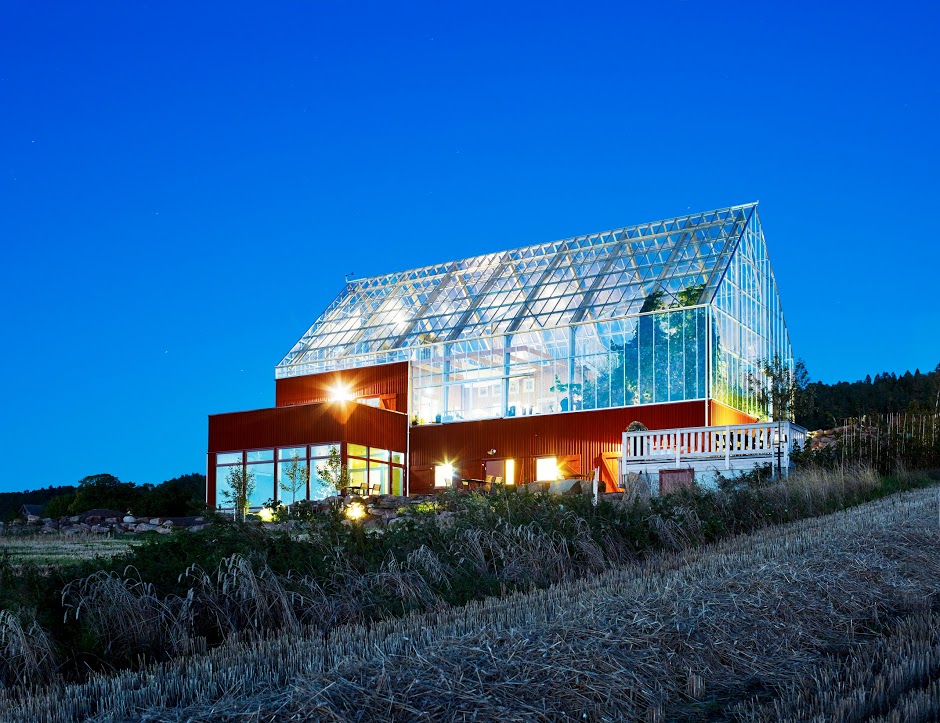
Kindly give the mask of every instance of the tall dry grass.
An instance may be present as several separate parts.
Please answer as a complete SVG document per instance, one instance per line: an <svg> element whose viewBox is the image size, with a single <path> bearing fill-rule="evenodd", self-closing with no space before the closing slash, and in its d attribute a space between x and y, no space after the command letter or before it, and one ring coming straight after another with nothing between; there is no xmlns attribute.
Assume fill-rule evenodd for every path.
<svg viewBox="0 0 940 723"><path fill-rule="evenodd" d="M922 490L880 500L837 514L766 529L706 547L659 554L585 578L567 579L548 588L475 603L460 609L433 609L370 625L342 625L326 635L314 624L272 635L235 639L207 653L112 676L97 676L78 686L54 685L21 698L0 691L0 716L15 721L117 720L190 721L327 719L332 720L619 720L658 721L703 718L721 711L745 719L828 720L834 704L844 706L844 721L869 710L892 721L910 710L928 710L936 696L931 658L933 618L917 623L917 616L930 615L940 584L936 490ZM907 665L897 651L914 650L913 674L889 674L875 709L856 691L883 671ZM823 695L853 658L840 654L869 649L871 662L861 665L840 697ZM409 570L435 570L433 558L415 559ZM532 563L528 554L499 569L511 571ZM873 644L886 631L894 637L880 648ZM553 555L574 554L559 544ZM798 682L816 679L816 688Z"/></svg>
<svg viewBox="0 0 940 723"><path fill-rule="evenodd" d="M46 632L35 620L34 611L22 611L18 614L5 610L0 610L0 683L4 686L21 686L32 687L50 683L55 679L56 667L56 658L53 642Z"/></svg>

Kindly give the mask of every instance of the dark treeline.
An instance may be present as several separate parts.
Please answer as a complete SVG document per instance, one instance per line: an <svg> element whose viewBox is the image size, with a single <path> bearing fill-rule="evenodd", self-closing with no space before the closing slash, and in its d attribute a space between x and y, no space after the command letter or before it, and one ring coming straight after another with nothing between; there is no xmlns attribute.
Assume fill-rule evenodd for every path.
<svg viewBox="0 0 940 723"><path fill-rule="evenodd" d="M922 413L935 413L940 411L940 363L934 370L925 374L917 370L900 375L890 372L878 374L873 378L869 375L864 380L831 384L812 382L806 387L814 400L814 410L798 415L796 422L811 430L832 428L841 425L844 419L874 414L889 414L901 412Z"/></svg>
<svg viewBox="0 0 940 723"><path fill-rule="evenodd" d="M105 509L157 516L183 516L201 513L205 508L204 500L206 480L204 474L194 473L167 480L157 485L149 484L138 485L132 482L123 482L109 474L91 475L80 480L77 485L53 486L32 491L0 493L0 520L8 520L17 517L23 504L43 505L43 516L56 517L80 514L91 509Z"/></svg>
<svg viewBox="0 0 940 723"><path fill-rule="evenodd" d="M65 495L74 495L77 489L74 485L65 486L51 486L34 490L28 490L21 492L0 492L0 520L5 520L17 516L22 505L27 504L44 506L55 497Z"/></svg>

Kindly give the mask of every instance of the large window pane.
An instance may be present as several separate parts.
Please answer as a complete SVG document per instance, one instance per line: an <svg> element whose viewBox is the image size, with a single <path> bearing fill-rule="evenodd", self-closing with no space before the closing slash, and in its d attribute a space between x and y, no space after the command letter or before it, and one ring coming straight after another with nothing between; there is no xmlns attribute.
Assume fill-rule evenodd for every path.
<svg viewBox="0 0 940 723"><path fill-rule="evenodd" d="M339 443L329 445L311 445L310 450L310 454L311 458L325 458L329 457L332 448L335 448L339 453Z"/></svg>
<svg viewBox="0 0 940 723"><path fill-rule="evenodd" d="M307 452L306 447L294 447L292 448L282 448L278 450L278 458L281 460L290 460L295 456L300 459L305 459Z"/></svg>
<svg viewBox="0 0 940 723"><path fill-rule="evenodd" d="M306 459L299 459L297 464L296 473L293 466L293 461L278 463L278 499L285 504L290 504L297 500L307 499L307 480L305 475L308 468ZM290 489L284 490L285 485Z"/></svg>
<svg viewBox="0 0 940 723"><path fill-rule="evenodd" d="M247 470L254 474L254 490L249 496L249 506L253 508L260 507L267 501L275 497L274 480L274 463L258 463L247 465Z"/></svg>
<svg viewBox="0 0 940 723"><path fill-rule="evenodd" d="M215 506L220 509L231 509L231 503L227 498L227 494L231 488L229 480L230 474L233 470L237 471L241 469L241 465L236 466L232 465L228 466L224 466L218 465L216 469L216 495Z"/></svg>
<svg viewBox="0 0 940 723"><path fill-rule="evenodd" d="M216 455L216 460L218 465L237 464L241 464L242 462L243 452L231 452L229 453L220 453Z"/></svg>
<svg viewBox="0 0 940 723"><path fill-rule="evenodd" d="M387 494L389 489L389 469L387 465L381 464L370 463L368 478L369 478L369 494Z"/></svg>
<svg viewBox="0 0 940 723"><path fill-rule="evenodd" d="M247 462L260 462L273 461L274 457L274 449L268 449L266 450L251 450L246 453Z"/></svg>
<svg viewBox="0 0 940 723"><path fill-rule="evenodd" d="M386 461L386 463L389 459L390 454L388 450L381 449L375 448L369 448L369 458L375 460Z"/></svg>
<svg viewBox="0 0 940 723"><path fill-rule="evenodd" d="M557 457L545 457L536 459L536 481L554 481L559 478L557 461Z"/></svg>

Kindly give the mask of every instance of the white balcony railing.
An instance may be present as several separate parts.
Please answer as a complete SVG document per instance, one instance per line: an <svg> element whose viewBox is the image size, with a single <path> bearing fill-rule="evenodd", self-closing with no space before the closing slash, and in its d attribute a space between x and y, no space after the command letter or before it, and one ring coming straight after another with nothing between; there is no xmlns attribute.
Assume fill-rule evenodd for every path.
<svg viewBox="0 0 940 723"><path fill-rule="evenodd" d="M623 456L621 474L644 471L649 473L660 469L690 467L697 469L749 469L768 463L776 463L779 448L782 469L789 469L790 453L798 443L802 449L806 440L806 429L789 422L769 422L763 423L631 432L623 432Z"/></svg>

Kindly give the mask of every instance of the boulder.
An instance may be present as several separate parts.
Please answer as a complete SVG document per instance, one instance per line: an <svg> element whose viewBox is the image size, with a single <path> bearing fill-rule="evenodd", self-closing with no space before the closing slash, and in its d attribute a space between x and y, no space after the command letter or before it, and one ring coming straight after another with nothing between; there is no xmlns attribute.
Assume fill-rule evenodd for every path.
<svg viewBox="0 0 940 723"><path fill-rule="evenodd" d="M159 534L172 534L173 530L171 528L160 526L158 527L157 527L155 531Z"/></svg>
<svg viewBox="0 0 940 723"><path fill-rule="evenodd" d="M100 523L102 520L101 516L97 515L88 515L84 521L87 524L92 525ZM75 519L77 518L72 518Z"/></svg>
<svg viewBox="0 0 940 723"><path fill-rule="evenodd" d="M81 520L81 516L79 515L75 515L68 518L68 521L73 524L77 524L82 521Z"/></svg>
<svg viewBox="0 0 940 723"><path fill-rule="evenodd" d="M82 531L81 527L77 525L72 525L61 530L62 534L68 535L72 535L81 533Z"/></svg>
<svg viewBox="0 0 940 723"><path fill-rule="evenodd" d="M173 520L168 520L163 521L162 526L165 527L170 528L174 527L175 524Z"/></svg>
<svg viewBox="0 0 940 723"><path fill-rule="evenodd" d="M163 524L163 519L161 518L152 518L149 520L149 524L156 525L158 526Z"/></svg>
<svg viewBox="0 0 940 723"><path fill-rule="evenodd" d="M148 517L135 517L135 522L139 524L150 524L150 518Z"/></svg>
<svg viewBox="0 0 940 723"><path fill-rule="evenodd" d="M90 531L94 534L99 534L108 533L112 530L110 527L101 525L92 525Z"/></svg>
<svg viewBox="0 0 940 723"><path fill-rule="evenodd" d="M134 527L134 531L138 533L153 531L157 529L157 526L149 524L150 523L141 522Z"/></svg>
<svg viewBox="0 0 940 723"><path fill-rule="evenodd" d="M27 515L27 524L33 524L38 525L41 521L39 515Z"/></svg>
<svg viewBox="0 0 940 723"><path fill-rule="evenodd" d="M136 518L130 515L128 515L123 517L123 522L126 523L136 523Z"/></svg>
<svg viewBox="0 0 940 723"><path fill-rule="evenodd" d="M409 504L408 498L395 495L380 495L375 500L375 506L381 508L396 510L405 505Z"/></svg>
<svg viewBox="0 0 940 723"><path fill-rule="evenodd" d="M110 524L115 524L119 522L120 521L118 517L108 517L104 519L104 522Z"/></svg>

